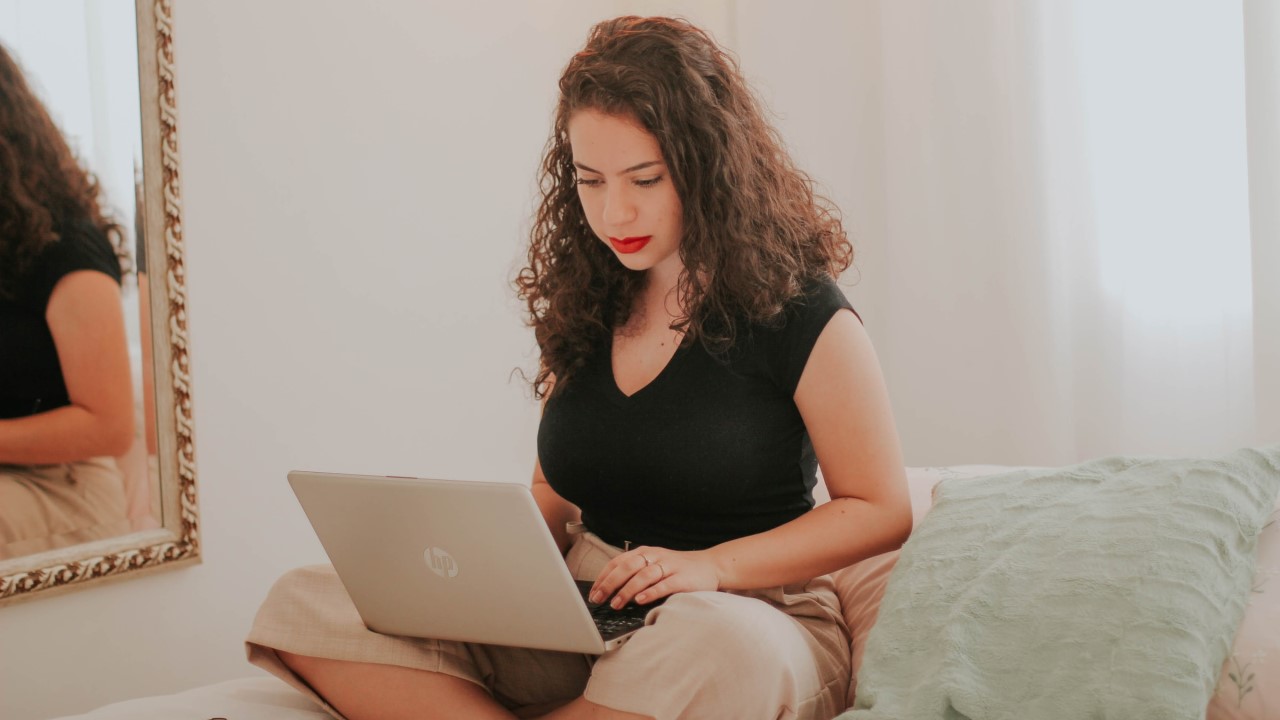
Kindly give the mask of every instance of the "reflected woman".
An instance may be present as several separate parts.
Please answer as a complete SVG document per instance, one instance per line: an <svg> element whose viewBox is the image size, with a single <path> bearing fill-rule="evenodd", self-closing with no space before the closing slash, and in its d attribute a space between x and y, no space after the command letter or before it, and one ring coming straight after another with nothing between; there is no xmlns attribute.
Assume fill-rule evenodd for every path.
<svg viewBox="0 0 1280 720"><path fill-rule="evenodd" d="M123 477L113 458L127 451L134 439L133 395L121 296L121 280L128 262L120 228L102 213L96 179L82 167L10 53L0 45L0 560L130 532Z"/></svg>

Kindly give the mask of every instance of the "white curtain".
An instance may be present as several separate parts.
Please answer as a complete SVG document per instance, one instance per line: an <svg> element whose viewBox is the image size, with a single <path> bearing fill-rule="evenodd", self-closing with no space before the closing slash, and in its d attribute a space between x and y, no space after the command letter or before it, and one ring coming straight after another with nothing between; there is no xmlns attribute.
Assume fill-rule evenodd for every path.
<svg viewBox="0 0 1280 720"><path fill-rule="evenodd" d="M1246 85L1247 89L1251 232L1253 241L1253 332L1255 365L1256 435L1260 442L1280 442L1280 3L1275 0L1244 0Z"/></svg>
<svg viewBox="0 0 1280 720"><path fill-rule="evenodd" d="M1038 85L1043 113L1039 136L1048 164L1040 188L1046 199L1041 238L1062 261L1045 269L1046 282L1064 287L1057 309L1065 321L1054 329L1066 362L1058 380L1070 388L1063 448L1081 457L1120 452L1155 453L1214 452L1253 442L1256 428L1252 277L1243 13L1240 3L1086 2L1073 4L1045 3L1038 27L1044 60Z"/></svg>
<svg viewBox="0 0 1280 720"><path fill-rule="evenodd" d="M828 97L811 107L785 90L769 92L799 156L843 206L860 255L851 295L864 314L886 372L908 461L912 465L959 463L1063 464L1111 454L1203 454L1280 441L1280 290L1280 220L1278 4L1275 0L969 0L890 0L806 5L802 22L763 2L741 1L736 29L745 68L783 56L770 45L796 48L799 36L824 49L805 63ZM830 132L817 147L796 115L838 117L848 138ZM799 60L788 69L757 73L768 88L784 87L802 72Z"/></svg>

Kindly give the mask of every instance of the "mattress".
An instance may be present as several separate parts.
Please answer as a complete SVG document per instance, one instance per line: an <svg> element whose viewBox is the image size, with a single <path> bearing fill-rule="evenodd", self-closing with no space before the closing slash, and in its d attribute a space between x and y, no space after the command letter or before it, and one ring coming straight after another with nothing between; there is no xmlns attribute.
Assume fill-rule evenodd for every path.
<svg viewBox="0 0 1280 720"><path fill-rule="evenodd" d="M332 720L330 716L308 698L278 679L269 675L231 680L200 687L170 695L155 696L120 702L101 707L86 714L66 717L59 720L215 720L219 718L230 720Z"/></svg>

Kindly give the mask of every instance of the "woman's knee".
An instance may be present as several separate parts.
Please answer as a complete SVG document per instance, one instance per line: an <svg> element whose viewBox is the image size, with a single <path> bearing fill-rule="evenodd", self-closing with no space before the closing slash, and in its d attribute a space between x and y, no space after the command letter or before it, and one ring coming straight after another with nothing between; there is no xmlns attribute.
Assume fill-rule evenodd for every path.
<svg viewBox="0 0 1280 720"><path fill-rule="evenodd" d="M690 663L691 671L702 673L748 674L767 679L794 671L797 662L808 665L811 661L811 653L802 627L783 612L761 600L719 592L695 592L677 595L664 604L653 625L663 636L663 642L675 653L692 658L724 658L724 662Z"/></svg>
<svg viewBox="0 0 1280 720"><path fill-rule="evenodd" d="M594 703L658 717L774 717L822 691L821 673L803 627L785 613L762 600L719 592L678 593L650 615L652 622L625 645L599 659L585 696Z"/></svg>
<svg viewBox="0 0 1280 720"><path fill-rule="evenodd" d="M338 590L346 594L331 565L310 565L289 569L278 577L268 592L266 603L282 603L295 606L305 606L323 601L330 597Z"/></svg>

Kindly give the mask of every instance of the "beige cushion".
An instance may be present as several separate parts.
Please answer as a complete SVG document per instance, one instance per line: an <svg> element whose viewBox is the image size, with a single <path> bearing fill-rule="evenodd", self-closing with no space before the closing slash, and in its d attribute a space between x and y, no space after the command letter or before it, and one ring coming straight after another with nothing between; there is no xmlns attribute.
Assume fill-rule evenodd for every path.
<svg viewBox="0 0 1280 720"><path fill-rule="evenodd" d="M1206 720L1271 720L1280 716L1280 499L1278 499L1270 521L1259 536L1255 577L1244 615L1209 705Z"/></svg>

